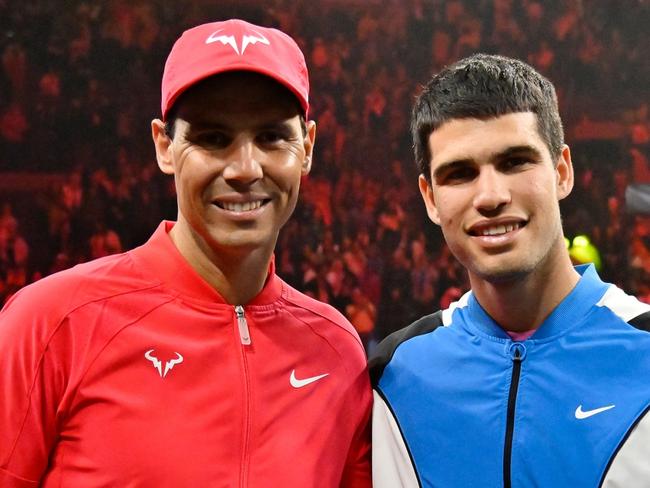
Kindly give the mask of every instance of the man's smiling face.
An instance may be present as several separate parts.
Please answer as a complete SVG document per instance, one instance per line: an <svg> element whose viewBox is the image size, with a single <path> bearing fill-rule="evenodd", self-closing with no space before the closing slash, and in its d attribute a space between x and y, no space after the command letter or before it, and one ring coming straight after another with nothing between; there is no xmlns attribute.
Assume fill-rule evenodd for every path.
<svg viewBox="0 0 650 488"><path fill-rule="evenodd" d="M472 279L477 278L493 282L512 280L552 263L564 251L558 201L570 193L574 181L569 151L565 146L557 162L552 160L548 148L538 133L536 115L530 112L520 112L487 119L454 119L445 123L430 135L429 146L431 157L431 183L421 174L419 184L430 219L441 226L446 242L455 256L468 270Z"/></svg>
<svg viewBox="0 0 650 488"><path fill-rule="evenodd" d="M157 146L159 165L164 172L174 175L178 202L178 221L174 229L175 239L195 241L201 247L207 246L212 252L249 251L260 248L269 250L274 247L279 231L294 210L297 201L301 177L309 172L315 129L313 122L308 123L306 133L302 126L298 104L287 90L269 78L254 73L234 72L213 77L191 89L180 103L173 138L166 148Z"/></svg>

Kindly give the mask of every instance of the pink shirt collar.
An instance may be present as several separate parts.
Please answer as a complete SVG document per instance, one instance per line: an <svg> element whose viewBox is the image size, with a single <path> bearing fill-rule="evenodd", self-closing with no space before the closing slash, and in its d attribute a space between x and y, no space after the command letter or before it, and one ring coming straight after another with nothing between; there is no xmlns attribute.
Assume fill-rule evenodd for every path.
<svg viewBox="0 0 650 488"><path fill-rule="evenodd" d="M507 334L509 335L512 340L518 342L522 342L526 340L532 336L535 332L538 329L536 329L520 332L509 331L504 329Z"/></svg>

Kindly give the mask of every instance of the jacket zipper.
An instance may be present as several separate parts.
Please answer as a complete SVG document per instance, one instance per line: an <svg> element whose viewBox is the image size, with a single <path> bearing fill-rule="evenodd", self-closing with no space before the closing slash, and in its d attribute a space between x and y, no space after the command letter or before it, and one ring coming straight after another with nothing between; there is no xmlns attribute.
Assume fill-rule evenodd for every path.
<svg viewBox="0 0 650 488"><path fill-rule="evenodd" d="M235 312L240 341L242 345L242 361L244 377L245 402L243 428L243 437L240 476L240 486L244 488L248 486L248 467L250 460L250 455L249 448L251 432L252 417L251 408L251 391L247 357L247 350L251 343L250 333L243 306L239 305L235 306Z"/></svg>
<svg viewBox="0 0 650 488"><path fill-rule="evenodd" d="M240 339L242 345L250 345L251 343L250 333L245 315L243 306L237 305L235 308L235 312L237 317L237 321Z"/></svg>
<svg viewBox="0 0 650 488"><path fill-rule="evenodd" d="M507 417L504 452L503 463L503 470L504 488L511 488L511 467L512 447L514 432L514 426L516 402L522 363L525 355L525 346L520 343L513 343L510 348L509 352L513 363L513 367L509 392L507 410Z"/></svg>

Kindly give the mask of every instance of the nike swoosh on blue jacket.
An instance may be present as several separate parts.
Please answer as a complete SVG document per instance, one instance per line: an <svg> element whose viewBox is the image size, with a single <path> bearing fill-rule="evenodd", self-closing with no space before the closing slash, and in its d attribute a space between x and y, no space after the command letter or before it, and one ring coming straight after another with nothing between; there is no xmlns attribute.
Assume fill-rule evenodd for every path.
<svg viewBox="0 0 650 488"><path fill-rule="evenodd" d="M385 339L370 362L375 399L373 415L373 475L375 487L572 487L650 487L650 340L650 308L613 285L602 282L592 266L577 267L582 276L577 285L528 341L516 343L490 318L470 291L446 310L425 317ZM580 413L614 405L584 419Z"/></svg>

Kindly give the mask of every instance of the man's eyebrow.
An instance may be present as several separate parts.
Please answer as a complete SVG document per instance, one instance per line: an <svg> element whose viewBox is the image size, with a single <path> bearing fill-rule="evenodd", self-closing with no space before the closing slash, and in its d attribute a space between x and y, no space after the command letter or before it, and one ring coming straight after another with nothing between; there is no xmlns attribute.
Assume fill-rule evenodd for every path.
<svg viewBox="0 0 650 488"><path fill-rule="evenodd" d="M440 165L435 169L432 176L434 180L440 177L446 173L458 167L462 167L474 164L474 160L471 158L467 158L463 159L458 159L447 162Z"/></svg>
<svg viewBox="0 0 650 488"><path fill-rule="evenodd" d="M200 119L201 120L188 121L191 130L218 130L226 132L234 129L228 124L216 120ZM292 127L289 120L281 119L275 120L262 122L252 127L253 130L267 130L271 129L276 130L290 131Z"/></svg>
<svg viewBox="0 0 650 488"><path fill-rule="evenodd" d="M489 161L493 162L500 161L512 157L526 155L531 156L536 159L542 158L542 154L537 147L529 145L519 145L515 146L511 146L491 156ZM451 160L440 165L433 171L433 179L439 178L446 173L456 168L476 164L475 159L468 157Z"/></svg>
<svg viewBox="0 0 650 488"><path fill-rule="evenodd" d="M276 120L262 123L256 126L257 130L269 129L284 130L288 131L292 130L293 126L291 124L289 120L283 119L279 119L281 120Z"/></svg>
<svg viewBox="0 0 650 488"><path fill-rule="evenodd" d="M530 145L519 145L509 147L502 151L494 155L491 159L494 160L501 160L506 159L510 157L521 155L530 155L537 159L542 158L542 155L538 148Z"/></svg>

